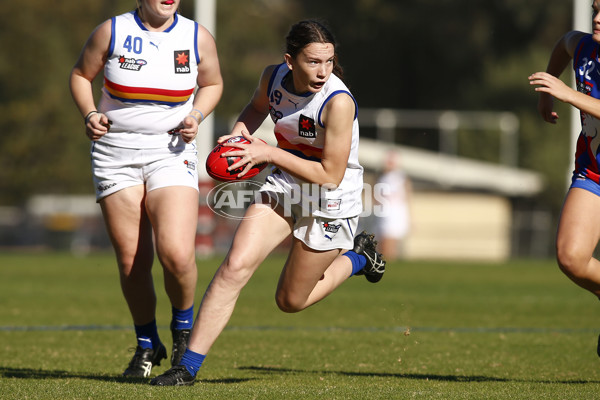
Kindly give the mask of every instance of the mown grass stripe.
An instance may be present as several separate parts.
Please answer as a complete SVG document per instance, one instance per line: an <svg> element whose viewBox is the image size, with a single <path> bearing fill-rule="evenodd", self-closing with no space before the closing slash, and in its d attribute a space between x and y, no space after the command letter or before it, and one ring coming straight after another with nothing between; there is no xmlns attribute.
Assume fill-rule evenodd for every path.
<svg viewBox="0 0 600 400"><path fill-rule="evenodd" d="M600 329L584 328L577 329L571 328L551 328L529 327L305 327L283 326L232 326L224 328L225 330L236 331L304 331L327 332L398 332L402 333L417 332L426 332L441 333L445 332L466 333L520 333L545 334L600 333ZM132 326L102 325L59 325L57 326L0 326L0 331L7 332L61 331L110 331L133 330ZM166 325L158 329L169 329Z"/></svg>

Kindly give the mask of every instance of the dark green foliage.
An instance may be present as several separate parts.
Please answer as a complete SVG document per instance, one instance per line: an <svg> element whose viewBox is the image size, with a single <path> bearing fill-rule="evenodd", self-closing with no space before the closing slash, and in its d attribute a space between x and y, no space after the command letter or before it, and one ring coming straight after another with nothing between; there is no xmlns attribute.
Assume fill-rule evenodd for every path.
<svg viewBox="0 0 600 400"><path fill-rule="evenodd" d="M569 156L568 107L559 107L562 117L558 128L542 123L535 113L536 97L525 78L532 72L543 69L554 42L570 27L572 3L560 0L542 1L499 0L480 2L465 0L450 1L332 0L328 1L229 0L218 2L216 35L226 91L215 112L217 135L225 133L231 120L249 100L264 66L282 61L283 39L291 23L304 18L322 18L329 22L338 39L341 63L345 68L346 78L361 107L511 111L520 116L519 166L537 170L547 175L549 200L555 205L562 199ZM8 2L0 12L3 22L0 33L4 56L0 65L0 205L19 205L34 193L92 194L89 166L89 140L84 136L82 120L71 99L68 88L68 76L81 48L94 27L111 16L135 8L135 1L73 1L53 3L33 0L24 2ZM472 147L460 145L461 155L497 161L497 151L482 152L478 141ZM183 0L181 13L193 18L193 1ZM498 141L494 132L484 133L483 142L495 146ZM419 132L430 140L437 140L428 132Z"/></svg>

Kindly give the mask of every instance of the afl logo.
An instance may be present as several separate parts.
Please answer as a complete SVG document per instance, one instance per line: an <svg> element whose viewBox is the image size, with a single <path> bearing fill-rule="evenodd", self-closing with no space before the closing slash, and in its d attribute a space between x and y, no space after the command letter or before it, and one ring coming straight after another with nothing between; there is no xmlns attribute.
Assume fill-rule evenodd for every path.
<svg viewBox="0 0 600 400"><path fill-rule="evenodd" d="M259 218L268 214L274 206L271 204L267 207L262 208L263 212L256 212L251 217L245 216L246 209L252 204L262 204L262 199L259 190L263 184L251 180L243 181L225 182L214 187L206 196L206 202L210 209L217 215L229 219L240 220L250 218Z"/></svg>

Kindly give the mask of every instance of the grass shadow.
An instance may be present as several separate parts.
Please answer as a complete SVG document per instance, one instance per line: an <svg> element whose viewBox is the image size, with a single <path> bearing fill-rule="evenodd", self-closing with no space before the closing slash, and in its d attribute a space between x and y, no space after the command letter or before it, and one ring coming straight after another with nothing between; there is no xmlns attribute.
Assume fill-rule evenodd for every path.
<svg viewBox="0 0 600 400"><path fill-rule="evenodd" d="M263 373L276 374L294 373L317 374L321 375L326 374L345 376L376 377L421 380L453 382L517 382L540 383L579 384L598 384L600 381L572 380L540 380L530 379L532 380L507 378L478 375L449 375L402 373L361 372L345 371L309 370L280 368L274 367L247 366L237 368L241 370L262 372Z"/></svg>
<svg viewBox="0 0 600 400"><path fill-rule="evenodd" d="M41 380L44 379L68 379L73 378L94 380L115 383L138 384L148 385L151 378L140 378L119 376L103 374L81 373L59 370L49 370L26 368L22 368L0 367L0 378L9 378ZM241 383L252 380L251 378L245 379L226 378L228 379L223 379L203 380L203 382L208 383L232 384Z"/></svg>
<svg viewBox="0 0 600 400"><path fill-rule="evenodd" d="M600 381L572 380L555 380L517 379L478 375L452 375L400 373L364 372L344 371L310 370L255 366L244 366L236 368L243 371L251 371L266 374L307 374L330 375L365 377L374 377L451 382L506 382L539 383L550 384L554 383L563 384L599 384ZM0 367L0 378L30 379L34 380L53 379L86 379L105 382L131 384L149 384L150 378L134 378L104 374L82 373L60 370L49 370L25 368ZM256 378L200 379L204 384L236 384L256 380Z"/></svg>

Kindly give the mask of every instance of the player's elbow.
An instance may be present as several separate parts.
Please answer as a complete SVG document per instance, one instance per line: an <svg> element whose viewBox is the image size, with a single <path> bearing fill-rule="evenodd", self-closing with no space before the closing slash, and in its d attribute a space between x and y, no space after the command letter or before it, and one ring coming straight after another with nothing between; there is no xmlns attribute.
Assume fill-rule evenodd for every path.
<svg viewBox="0 0 600 400"><path fill-rule="evenodd" d="M329 190L333 190L337 188L341 183L343 179L344 174L327 174L322 180L319 184L323 187Z"/></svg>
<svg viewBox="0 0 600 400"><path fill-rule="evenodd" d="M320 181L319 186L328 191L336 190L341 182L341 179L340 181L334 182L327 181L321 182Z"/></svg>
<svg viewBox="0 0 600 400"><path fill-rule="evenodd" d="M329 186L333 189L337 188L341 183L345 175L347 164L343 162L342 163L331 160L325 160L325 159L321 161L319 174L320 178L317 183L322 186Z"/></svg>
<svg viewBox="0 0 600 400"><path fill-rule="evenodd" d="M345 170L341 171L335 170L331 171L324 168L323 169L315 183L319 184L321 186L331 190L336 189L341 183L343 179Z"/></svg>

